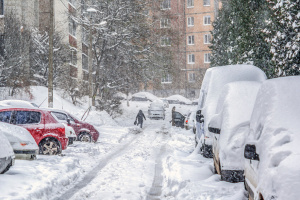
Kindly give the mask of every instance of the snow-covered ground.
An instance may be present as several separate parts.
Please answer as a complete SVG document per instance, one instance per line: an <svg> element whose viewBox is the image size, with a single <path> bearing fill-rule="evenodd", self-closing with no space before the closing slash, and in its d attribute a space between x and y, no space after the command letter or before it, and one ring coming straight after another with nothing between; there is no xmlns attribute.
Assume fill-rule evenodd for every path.
<svg viewBox="0 0 300 200"><path fill-rule="evenodd" d="M122 102L123 115L113 120L106 113L93 111L88 119L100 132L98 143L82 143L76 142L63 152L63 156L38 156L37 160L31 161L16 160L15 165L6 173L0 176L0 199L81 199L99 199L103 200L124 199L132 200L139 199L151 200L155 199L206 200L222 199L231 200L241 200L245 199L243 183L232 184L220 181L220 176L213 174L213 164L212 159L207 159L194 152L194 135L192 131L170 126L172 104L166 111L166 120L146 120L142 129L133 125L138 110L142 109L147 117L148 102L130 102L130 107L126 107L126 102ZM56 108L62 108L80 117L84 112L86 107L76 107L55 94L55 99L61 103L54 104ZM183 112L190 110L194 106L176 105L176 110ZM43 88L36 91L37 95Z"/></svg>

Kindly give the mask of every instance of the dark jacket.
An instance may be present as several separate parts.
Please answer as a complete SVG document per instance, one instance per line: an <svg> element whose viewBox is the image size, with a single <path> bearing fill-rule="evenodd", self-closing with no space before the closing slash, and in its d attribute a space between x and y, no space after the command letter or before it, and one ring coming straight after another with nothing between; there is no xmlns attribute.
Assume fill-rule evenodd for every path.
<svg viewBox="0 0 300 200"><path fill-rule="evenodd" d="M138 123L142 122L144 117L145 121L146 119L144 113L143 114L142 110L140 110L136 117L136 118L138 121Z"/></svg>

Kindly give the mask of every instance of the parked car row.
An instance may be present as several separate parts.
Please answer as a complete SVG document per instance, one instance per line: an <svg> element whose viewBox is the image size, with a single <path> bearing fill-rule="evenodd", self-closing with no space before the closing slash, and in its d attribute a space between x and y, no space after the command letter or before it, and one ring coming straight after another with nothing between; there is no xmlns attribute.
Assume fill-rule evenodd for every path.
<svg viewBox="0 0 300 200"><path fill-rule="evenodd" d="M96 142L99 137L99 133L94 126L78 119L74 116L62 110L42 108L38 108L31 104L18 100L16 105L14 100L9 101L0 102L0 139L3 143L1 141L0 166L0 173L3 173L9 169L14 163L14 159L36 159L36 154L53 155L59 154L76 140L84 142Z"/></svg>
<svg viewBox="0 0 300 200"><path fill-rule="evenodd" d="M260 200L267 199L298 199L300 194L298 190L300 183L297 178L300 174L300 169L297 164L299 159L300 151L298 147L300 141L299 128L300 106L299 108L300 94L300 76L279 78L267 80L265 74L259 69L250 65L239 65L235 66L227 66L211 68L207 71L200 91L200 95L196 117L197 124L195 141L202 147L204 157L213 157L215 173L221 174L221 180L232 182L244 182L246 191L247 189L250 199L256 199Z"/></svg>

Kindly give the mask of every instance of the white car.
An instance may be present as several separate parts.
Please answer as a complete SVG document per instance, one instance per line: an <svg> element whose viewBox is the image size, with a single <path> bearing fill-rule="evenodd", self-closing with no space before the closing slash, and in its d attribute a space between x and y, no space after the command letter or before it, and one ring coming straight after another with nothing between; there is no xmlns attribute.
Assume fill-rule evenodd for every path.
<svg viewBox="0 0 300 200"><path fill-rule="evenodd" d="M256 81L261 82L266 80L266 76L264 72L260 69L252 65L231 65L227 66L223 66L210 68L206 73L201 87L198 106L197 109L197 116L196 137L195 135L196 144L201 142L204 157L212 158L213 156L212 152L213 134L208 131L208 124L215 113L218 100L223 87L225 85L228 83L238 81ZM202 133L204 134L204 137L201 137Z"/></svg>
<svg viewBox="0 0 300 200"><path fill-rule="evenodd" d="M76 142L77 137L75 132L73 128L70 125L70 119L68 115L68 114L61 110L53 109L48 109L51 110L51 111L52 116L59 122L62 123L65 127L65 133L69 140L68 141L68 145L74 144L73 143L75 140Z"/></svg>
<svg viewBox="0 0 300 200"><path fill-rule="evenodd" d="M249 81L243 82L233 82L225 85L219 99L216 110L216 114L212 118L208 126L209 131L213 133L213 156L215 172L221 175L221 180L229 182L240 182L244 181L244 159L243 155L244 151L244 144L246 135L245 130L249 125L254 103L261 84L260 82Z"/></svg>
<svg viewBox="0 0 300 200"><path fill-rule="evenodd" d="M300 116L300 76L278 78L265 81L258 92L250 122L250 127L248 128L244 155L246 159L245 164L245 187L249 193L249 199L259 199L295 200L299 200L300 194L300 183L299 179L300 175L300 150L299 146L300 142L300 128L299 124Z"/></svg>
<svg viewBox="0 0 300 200"><path fill-rule="evenodd" d="M4 134L0 131L0 174L2 174L9 170L10 167L14 165L14 161L15 157L13 150L13 149L10 144L8 140Z"/></svg>
<svg viewBox="0 0 300 200"><path fill-rule="evenodd" d="M164 107L165 108L169 108L169 103L167 99L161 99L163 103Z"/></svg>
<svg viewBox="0 0 300 200"><path fill-rule="evenodd" d="M160 103L156 102L154 102L150 104L148 111L148 118L153 119L163 119L164 121L165 117L165 112L164 105Z"/></svg>
<svg viewBox="0 0 300 200"><path fill-rule="evenodd" d="M190 113L186 116L184 124L185 129L188 130L192 129L195 134L196 132L196 111L190 111L192 112L188 112Z"/></svg>
<svg viewBox="0 0 300 200"><path fill-rule="evenodd" d="M39 148L31 134L26 129L19 126L14 125L6 123L0 122L0 132L2 132L6 137L9 141L12 147L16 157L16 159L27 159L31 160L36 159L36 156L38 153Z"/></svg>

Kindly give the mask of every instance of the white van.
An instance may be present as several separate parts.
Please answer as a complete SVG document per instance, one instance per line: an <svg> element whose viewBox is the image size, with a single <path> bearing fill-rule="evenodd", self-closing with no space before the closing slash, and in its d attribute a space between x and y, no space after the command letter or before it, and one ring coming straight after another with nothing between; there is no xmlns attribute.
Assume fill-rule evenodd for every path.
<svg viewBox="0 0 300 200"><path fill-rule="evenodd" d="M250 122L250 126L246 140L244 155L246 159L245 164L245 187L249 193L249 199L299 200L300 194L300 169L299 165L300 161L300 102L300 76L288 77L267 80L262 84L257 96Z"/></svg>
<svg viewBox="0 0 300 200"><path fill-rule="evenodd" d="M213 156L215 172L221 175L221 180L232 182L240 182L244 181L244 144L246 135L245 131L249 126L250 120L257 94L261 84L260 82L248 81L242 81L240 82L233 82L225 85L221 94L220 95L216 110L216 114L212 118L208 126L209 131L213 133Z"/></svg>
<svg viewBox="0 0 300 200"><path fill-rule="evenodd" d="M153 119L163 119L164 121L165 117L165 109L163 103L161 103L156 101L152 103L151 103L148 109L148 118Z"/></svg>
<svg viewBox="0 0 300 200"><path fill-rule="evenodd" d="M260 69L252 65L229 65L225 66L210 68L206 73L201 87L199 99L196 120L197 118L196 134L195 138L196 144L201 143L204 157L213 157L212 150L213 134L208 131L208 124L215 113L218 100L221 92L224 86L228 83L238 81L256 81L261 82L266 80L266 76L264 72ZM201 137L202 134L205 137Z"/></svg>

